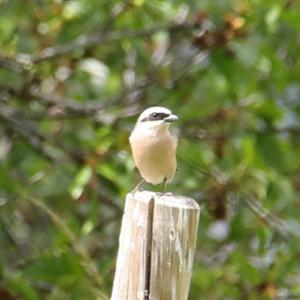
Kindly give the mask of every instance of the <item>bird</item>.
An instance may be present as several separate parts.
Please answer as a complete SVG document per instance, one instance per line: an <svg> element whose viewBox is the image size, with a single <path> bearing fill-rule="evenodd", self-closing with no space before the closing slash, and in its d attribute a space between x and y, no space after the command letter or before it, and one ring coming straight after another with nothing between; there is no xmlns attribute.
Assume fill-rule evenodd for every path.
<svg viewBox="0 0 300 300"><path fill-rule="evenodd" d="M132 192L137 191L142 183L145 181L154 185L160 184L164 181L166 193L167 184L171 182L175 174L177 165L176 156L177 138L168 131L171 123L178 120L178 117L165 107L154 106L156 107L149 107L141 113L129 138L132 153L134 162L143 179L133 190Z"/></svg>

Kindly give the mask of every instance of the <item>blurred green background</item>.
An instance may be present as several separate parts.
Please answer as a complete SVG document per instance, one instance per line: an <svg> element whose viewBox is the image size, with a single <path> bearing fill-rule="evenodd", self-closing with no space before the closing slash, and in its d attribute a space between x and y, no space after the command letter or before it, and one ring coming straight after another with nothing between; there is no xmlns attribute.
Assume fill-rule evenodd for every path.
<svg viewBox="0 0 300 300"><path fill-rule="evenodd" d="M129 1L101 0L27 0L0 0L0 254L0 300L106 299L111 294L120 225L126 193L132 189L139 178L131 158L128 137L140 112L152 105L167 106L181 119L172 129L179 138L177 175L168 189L174 193L193 197L202 207L198 240L189 299L223 300L228 299L300 299L300 197L300 54L300 2L295 0L190 0L185 1L133 0Z"/></svg>

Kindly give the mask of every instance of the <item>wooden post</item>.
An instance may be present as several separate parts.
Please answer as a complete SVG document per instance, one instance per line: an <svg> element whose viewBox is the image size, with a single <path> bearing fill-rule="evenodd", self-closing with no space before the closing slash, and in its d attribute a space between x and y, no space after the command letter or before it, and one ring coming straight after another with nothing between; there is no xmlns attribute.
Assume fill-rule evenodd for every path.
<svg viewBox="0 0 300 300"><path fill-rule="evenodd" d="M191 198L169 194L163 194L146 191L138 191L127 195L119 242L119 249L111 300L187 300L188 296L193 263L200 209L199 205Z"/></svg>

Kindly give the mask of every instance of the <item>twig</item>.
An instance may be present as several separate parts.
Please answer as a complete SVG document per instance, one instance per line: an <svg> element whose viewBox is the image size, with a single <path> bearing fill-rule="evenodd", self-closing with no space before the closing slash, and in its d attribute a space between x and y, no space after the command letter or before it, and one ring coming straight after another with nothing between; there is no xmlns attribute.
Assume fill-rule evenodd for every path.
<svg viewBox="0 0 300 300"><path fill-rule="evenodd" d="M253 195L248 194L240 197L243 202L260 218L265 221L268 225L275 229L282 237L286 239L290 239L292 236L292 232L284 221L275 216L269 211L265 208L255 199Z"/></svg>
<svg viewBox="0 0 300 300"><path fill-rule="evenodd" d="M32 123L25 118L23 112L17 111L6 105L1 103L0 110L0 120L2 120L7 127L8 127L25 139L26 142L35 150L44 157L50 162L55 164L59 164L68 161L73 161L80 164L84 161L83 155L77 151L66 150L65 147L53 139L51 139L44 135L39 132Z"/></svg>
<svg viewBox="0 0 300 300"><path fill-rule="evenodd" d="M27 121L19 117L17 119L11 109L7 106L1 105L0 110L0 118L5 124L25 138L31 146L45 157L48 161L53 162L58 162L58 158L51 153L47 148L45 144L46 138L41 134Z"/></svg>
<svg viewBox="0 0 300 300"><path fill-rule="evenodd" d="M122 99L126 99L128 97L132 94L144 89L150 85L153 81L149 79L142 79L133 86L130 90L124 88L118 95L102 100L88 100L83 104L76 102L70 98L44 94L40 93L37 89L33 89L28 92L28 95L34 99L38 99L42 100L44 104L49 105L56 105L68 111L76 114L85 115L94 115L95 113L100 114L105 114L105 110L112 107L115 105L119 104Z"/></svg>
<svg viewBox="0 0 300 300"><path fill-rule="evenodd" d="M236 244L232 242L224 245L214 253L210 254L206 254L202 251L196 250L195 257L196 260L206 265L210 268L216 267L222 265L224 265L225 261L229 258L231 253L235 250L237 246Z"/></svg>
<svg viewBox="0 0 300 300"><path fill-rule="evenodd" d="M20 62L16 59L15 58L2 56L0 54L0 67L2 67L8 70L10 70L19 73L27 72L26 66L29 66L25 64Z"/></svg>
<svg viewBox="0 0 300 300"><path fill-rule="evenodd" d="M184 29L191 28L191 24L167 24L155 26L151 28L138 30L134 31L129 30L119 31L115 31L104 33L101 31L85 35L81 35L76 39L70 42L65 44L47 48L42 51L37 57L32 57L31 60L34 63L39 63L45 60L51 59L61 55L67 54L79 49L84 49L101 44L101 45L117 41L121 39L128 38L135 38L148 37L155 33L159 31L166 31L179 30Z"/></svg>
<svg viewBox="0 0 300 300"><path fill-rule="evenodd" d="M120 216L123 214L123 209L119 202L117 202L113 200L109 197L107 195L108 193L103 185L102 185L97 188L97 195L99 195L100 199L101 202L114 209L117 215ZM97 179L100 183L101 179L99 177L99 175L97 175Z"/></svg>
<svg viewBox="0 0 300 300"><path fill-rule="evenodd" d="M132 96L142 92L155 81L151 79L146 78L138 81L130 90L124 88L118 95L102 100L88 100L83 103L79 103L69 98L53 95L41 93L38 89L29 87L26 91L17 89L6 85L0 85L0 90L7 93L8 95L17 97L23 100L25 99L29 100L36 99L46 106L52 107L53 106L57 107L60 110L55 114L49 116L54 118L72 115L79 116L87 116L94 117L96 121L106 123L108 119L111 125L116 122L122 117L125 117L131 115L136 112L133 108L135 103L139 103L140 97L135 97L132 102ZM121 100L126 101L126 99L131 99L130 104L130 113L126 107L117 114L115 113L112 115L107 112L108 109L116 109L120 106Z"/></svg>

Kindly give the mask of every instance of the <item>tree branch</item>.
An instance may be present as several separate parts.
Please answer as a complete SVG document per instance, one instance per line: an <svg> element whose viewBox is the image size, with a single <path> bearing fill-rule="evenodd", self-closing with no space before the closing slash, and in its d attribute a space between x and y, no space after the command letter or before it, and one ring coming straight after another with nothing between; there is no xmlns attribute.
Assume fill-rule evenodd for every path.
<svg viewBox="0 0 300 300"><path fill-rule="evenodd" d="M292 237L292 232L284 221L275 216L265 208L255 199L253 195L247 195L241 196L240 199L253 211L258 217L266 222L269 226L273 228L284 238L288 240Z"/></svg>
<svg viewBox="0 0 300 300"><path fill-rule="evenodd" d="M168 31L188 29L192 28L192 24L175 24L171 23L173 24L158 25L151 28L138 30L134 31L130 30L116 31L107 32L103 33L103 30L93 33L85 35L80 36L74 40L68 43L56 46L46 48L37 56L31 58L32 63L39 63L45 60L53 59L55 57L70 53L76 50L89 48L93 46L106 44L117 41L121 39L132 38L144 38L148 37L157 32L162 31Z"/></svg>
<svg viewBox="0 0 300 300"><path fill-rule="evenodd" d="M31 146L45 157L48 161L57 163L60 160L49 151L45 144L46 138L41 134L26 120L22 119L19 114L17 118L14 112L8 107L2 104L0 107L0 119L11 129L19 134L26 139Z"/></svg>

